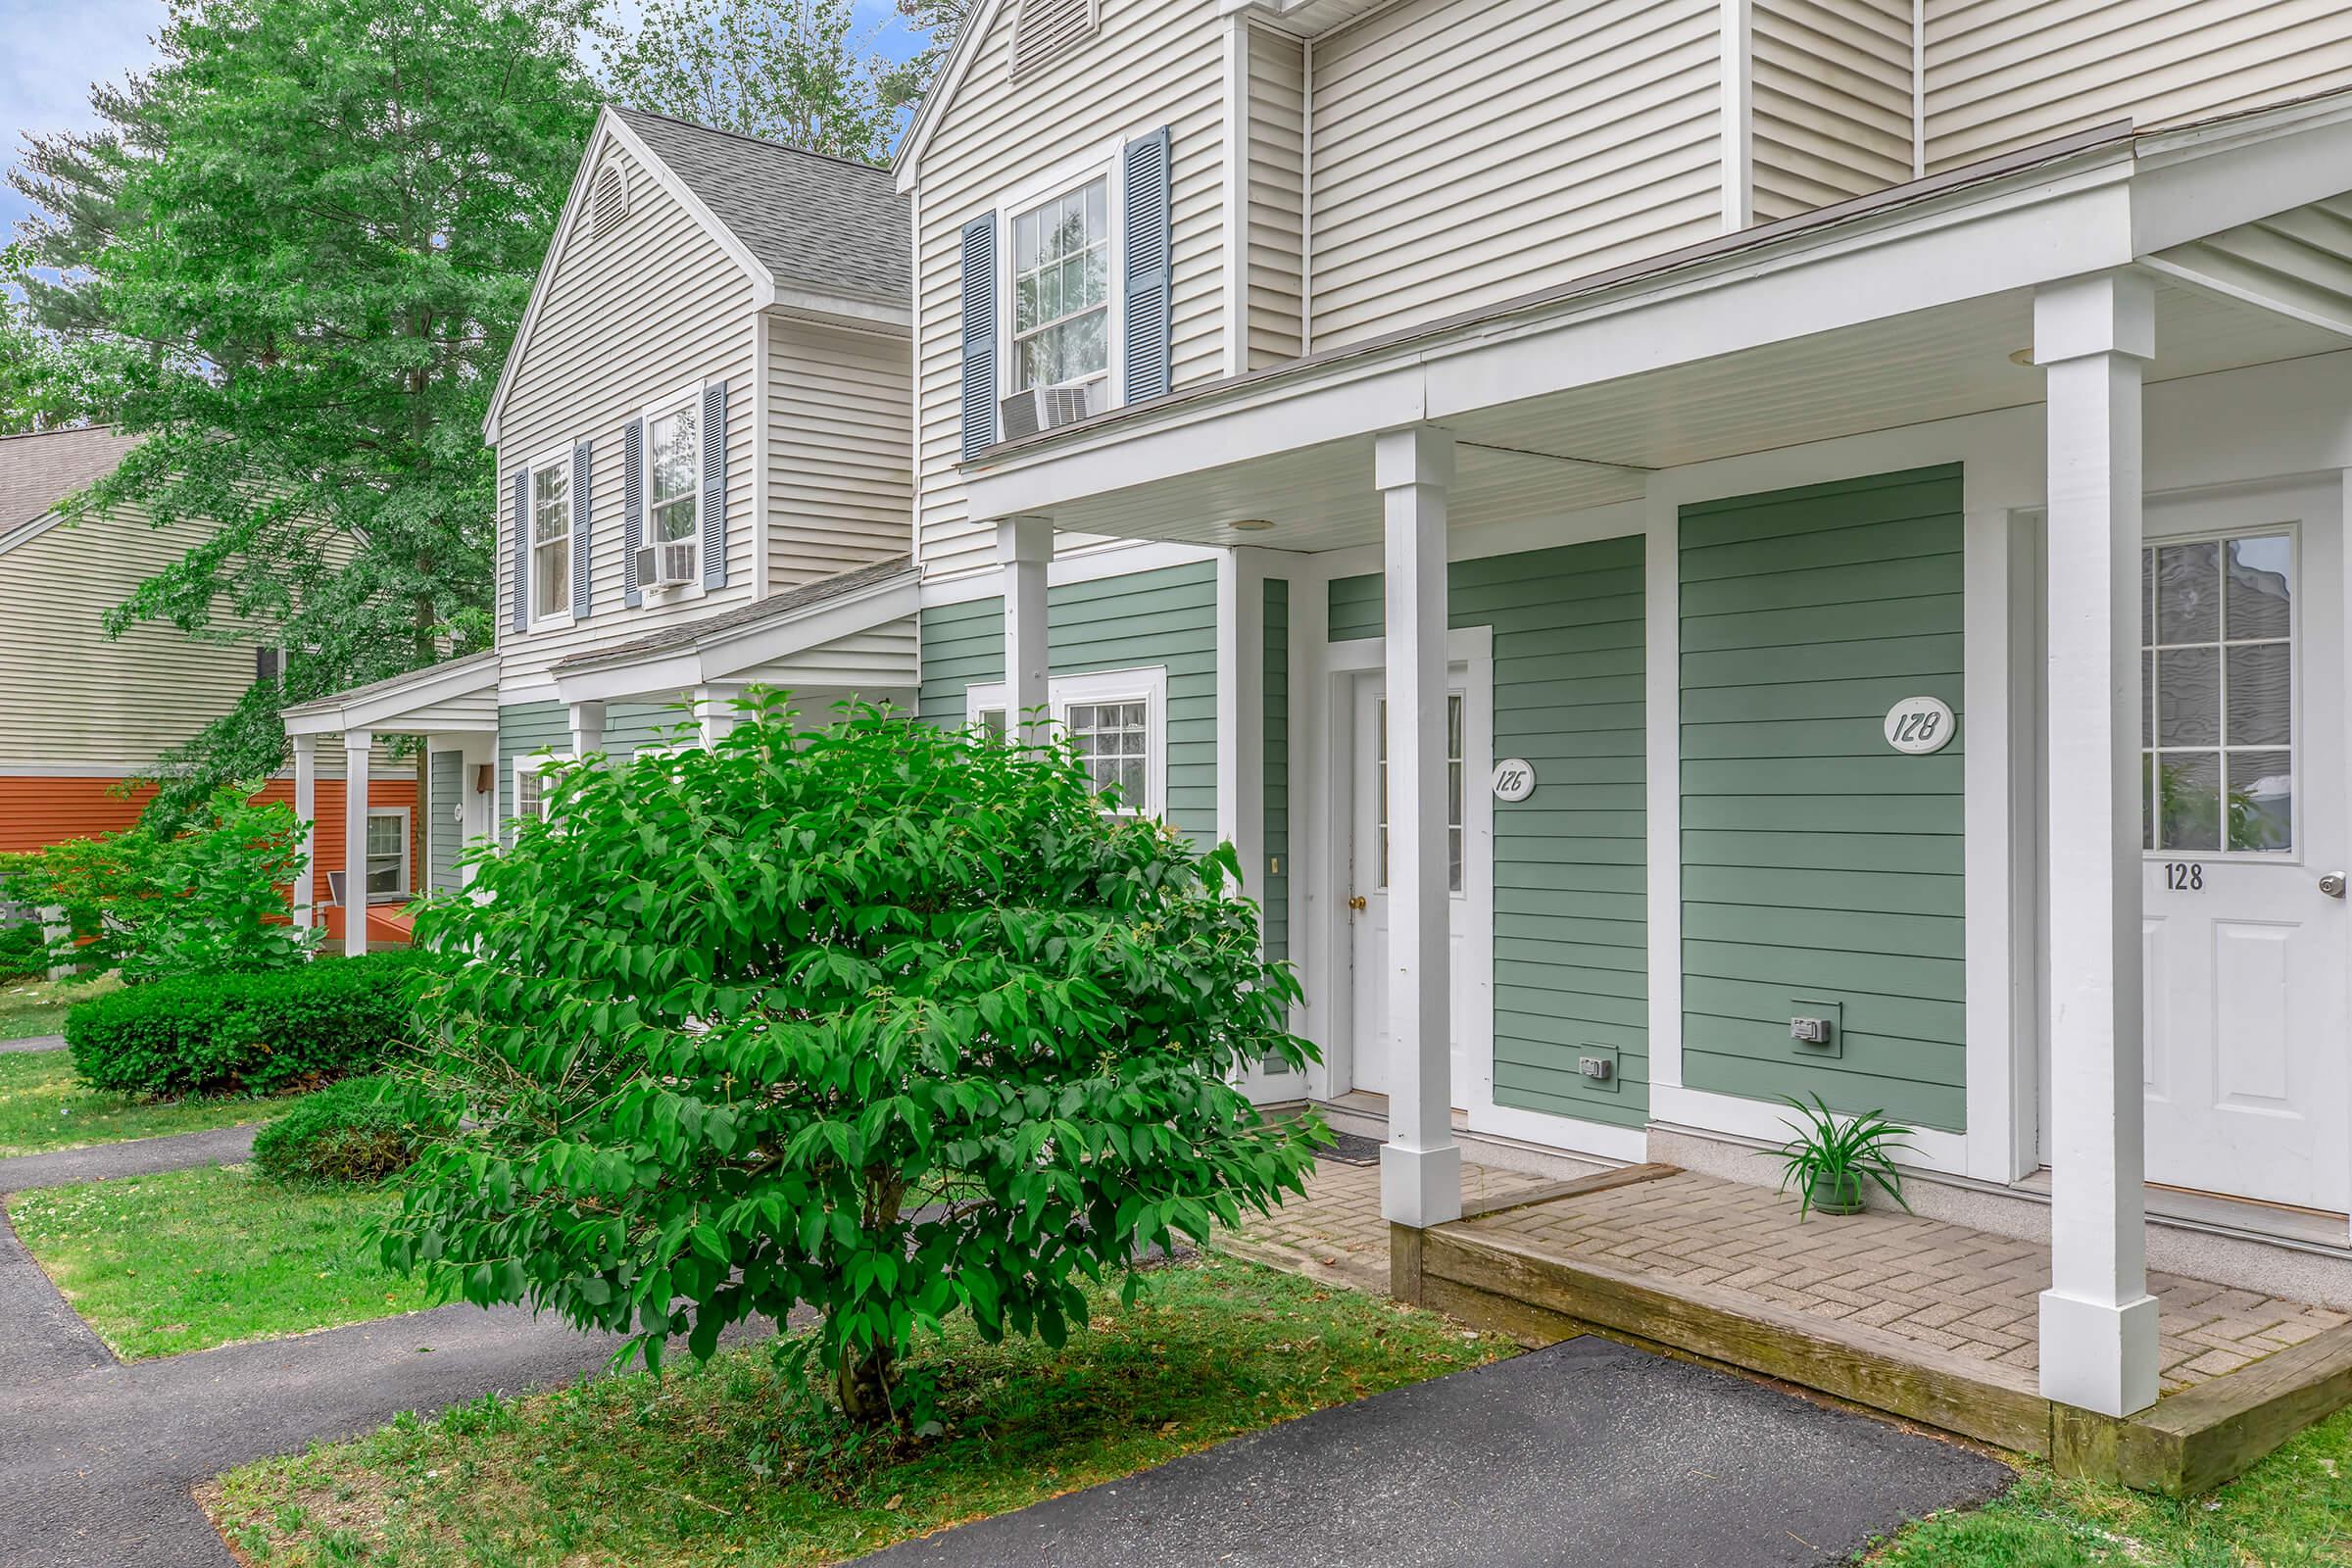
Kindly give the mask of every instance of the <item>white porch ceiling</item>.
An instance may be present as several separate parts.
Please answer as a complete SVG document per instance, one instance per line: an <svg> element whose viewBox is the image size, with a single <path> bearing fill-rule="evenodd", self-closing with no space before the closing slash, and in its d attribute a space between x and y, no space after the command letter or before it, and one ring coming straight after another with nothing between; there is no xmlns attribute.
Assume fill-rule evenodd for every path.
<svg viewBox="0 0 2352 1568"><path fill-rule="evenodd" d="M2044 372L2010 356L2032 348L2032 293L2020 291L1793 340L1445 419L1461 444L1449 508L1456 528L1559 516L1642 496L1645 471L2041 403ZM1354 437L1056 506L1053 514L1060 531L1211 544L1249 544L1309 552L1376 543L1382 523L1369 437ZM2352 348L2337 332L2168 280L2157 286L2157 357L2147 377L2158 382ZM1272 530L1240 532L1228 524L1252 517L1272 521Z"/></svg>

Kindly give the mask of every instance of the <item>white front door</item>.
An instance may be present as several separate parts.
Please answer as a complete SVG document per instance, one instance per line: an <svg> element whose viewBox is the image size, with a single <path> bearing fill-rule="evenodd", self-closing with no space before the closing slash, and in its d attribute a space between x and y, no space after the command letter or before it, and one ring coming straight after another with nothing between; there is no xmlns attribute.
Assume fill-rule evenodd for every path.
<svg viewBox="0 0 2352 1568"><path fill-rule="evenodd" d="M2336 1211L2347 1208L2347 910L2335 874L2347 869L2341 500L2332 492L2149 509L2143 566L2143 910L2148 1180L2161 1184Z"/></svg>
<svg viewBox="0 0 2352 1568"><path fill-rule="evenodd" d="M1351 930L1353 983L1352 1075L1355 1088L1385 1093L1388 1086L1392 1033L1388 989L1388 811L1385 682L1378 676L1360 676L1353 684L1349 923ZM1464 792L1465 702L1458 671L1447 701L1447 751L1448 857L1451 894L1449 987L1454 1107L1468 1104L1471 1078L1465 1044L1472 1036L1464 1015L1465 998L1472 990L1464 952L1466 931Z"/></svg>

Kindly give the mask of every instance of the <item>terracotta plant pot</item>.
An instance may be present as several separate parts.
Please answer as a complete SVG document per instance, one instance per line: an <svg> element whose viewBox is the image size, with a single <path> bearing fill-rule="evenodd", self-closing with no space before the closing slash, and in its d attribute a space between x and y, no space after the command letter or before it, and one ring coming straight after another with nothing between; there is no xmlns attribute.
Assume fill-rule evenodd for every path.
<svg viewBox="0 0 2352 1568"><path fill-rule="evenodd" d="M1857 1172L1838 1173L1825 1171L1814 1174L1809 1187L1809 1208L1815 1212L1836 1215L1855 1214L1864 1211L1863 1177Z"/></svg>

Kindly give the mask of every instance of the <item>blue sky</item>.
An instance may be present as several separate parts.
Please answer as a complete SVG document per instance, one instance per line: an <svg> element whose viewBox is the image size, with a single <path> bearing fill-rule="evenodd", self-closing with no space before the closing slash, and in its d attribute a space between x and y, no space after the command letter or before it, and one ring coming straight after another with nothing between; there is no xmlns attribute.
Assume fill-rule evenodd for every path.
<svg viewBox="0 0 2352 1568"><path fill-rule="evenodd" d="M93 81L114 79L153 60L152 40L166 17L162 0L0 0L0 37L9 41L0 52L0 132L5 132L5 156L11 167L18 161L24 132L84 127L95 122L88 106L88 88ZM860 47L901 59L910 52L912 40L897 19L891 0L858 0ZM0 187L0 242L24 215L24 204L13 189ZM614 0L612 16L623 24L634 22L640 0Z"/></svg>

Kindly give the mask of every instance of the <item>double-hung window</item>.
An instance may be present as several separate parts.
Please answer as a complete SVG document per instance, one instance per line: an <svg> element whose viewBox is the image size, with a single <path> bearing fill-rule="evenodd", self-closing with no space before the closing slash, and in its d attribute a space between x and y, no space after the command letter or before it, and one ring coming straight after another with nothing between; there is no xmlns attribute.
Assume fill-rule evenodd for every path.
<svg viewBox="0 0 2352 1568"><path fill-rule="evenodd" d="M369 810L366 826L367 894L370 901L405 897L410 891L410 861L408 841L409 813L406 808Z"/></svg>
<svg viewBox="0 0 2352 1568"><path fill-rule="evenodd" d="M699 580L700 497L703 466L701 419L702 392L700 385L646 413L646 513L649 543L661 552L660 580L690 583Z"/></svg>
<svg viewBox="0 0 2352 1568"><path fill-rule="evenodd" d="M530 575L529 601L532 620L565 619L571 614L570 560L571 544L571 501L568 460L558 454L542 460L531 467L528 486L529 515L517 523L529 529L528 570Z"/></svg>
<svg viewBox="0 0 2352 1568"><path fill-rule="evenodd" d="M1101 413L1110 405L1112 352L1111 220L1107 172L1016 214L1010 221L1011 308L1010 390L1017 393L1035 388L1064 388L1084 400L1086 414Z"/></svg>

